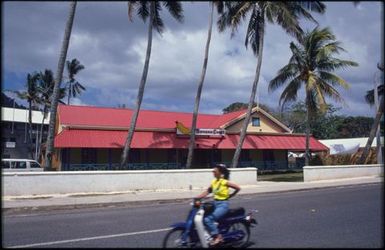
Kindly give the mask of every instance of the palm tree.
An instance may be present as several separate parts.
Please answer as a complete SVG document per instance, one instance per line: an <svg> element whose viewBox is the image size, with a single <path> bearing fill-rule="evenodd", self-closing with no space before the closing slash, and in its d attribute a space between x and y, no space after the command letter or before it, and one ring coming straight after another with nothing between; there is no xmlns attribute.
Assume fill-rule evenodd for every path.
<svg viewBox="0 0 385 250"><path fill-rule="evenodd" d="M39 74L39 79L37 88L39 95L39 102L42 106L41 111L42 109L43 116L42 121L40 127L40 135L38 144L37 157L39 157L41 153L41 148L43 133L44 121L47 117L48 113L48 110L51 106L51 97L53 92L54 86L54 76L52 71L47 69L43 72L45 73L41 72ZM59 101L60 103L64 104L64 103L61 99L65 98L66 92L66 88L60 88Z"/></svg>
<svg viewBox="0 0 385 250"><path fill-rule="evenodd" d="M358 161L358 164L364 164L367 158L372 143L380 126L379 126L382 115L383 117L384 109L384 96L383 89L384 83L383 83L379 86L382 86L382 94L378 94L382 96L381 97L379 105L374 122L371 129L367 143L361 156ZM383 63L382 65L378 64L377 67L379 70L384 71ZM374 90L372 90L373 94L372 100L374 105ZM377 143L380 144L380 140L377 140ZM380 147L382 146L380 145L376 145ZM377 163L380 164L380 162Z"/></svg>
<svg viewBox="0 0 385 250"><path fill-rule="evenodd" d="M67 103L69 106L71 96L75 98L75 97L83 91L87 89L74 78L77 73L85 68L76 58L75 58L70 61L67 61L66 64L68 75L69 81L67 82L68 88L68 99Z"/></svg>
<svg viewBox="0 0 385 250"><path fill-rule="evenodd" d="M134 111L132 115L129 129L128 134L122 154L121 161L121 168L123 168L127 163L132 140L141 104L143 98L144 92L149 66L150 57L151 53L152 39L152 32L153 26L160 35L164 29L164 23L160 16L160 12L162 9L160 2L154 1L132 1L128 3L128 15L130 20L132 21L132 13L135 9L140 17L144 22L149 18L148 31L148 39L145 62L139 87ZM163 1L163 5L176 20L181 22L184 19L182 14L183 10L180 2L176 1Z"/></svg>
<svg viewBox="0 0 385 250"><path fill-rule="evenodd" d="M305 87L305 102L307 109L306 115L307 119L306 126L306 142L305 165L309 165L309 149L310 127L311 119L314 113L318 110L322 112L326 111L327 107L325 99L326 96L330 97L337 101L343 101L342 97L334 87L339 86L348 89L349 85L345 80L332 73L335 69L344 68L350 66L359 66L356 62L345 60L341 60L332 56L344 50L340 45L340 43L332 33L329 28L320 29L317 27L310 32L306 32L300 40L299 38L299 44L290 43L290 47L292 54L288 64L279 70L277 76L270 81L269 86L269 91L273 91L287 83L287 85L281 95L279 103L282 107L288 102L297 100L297 94L302 85Z"/></svg>
<svg viewBox="0 0 385 250"><path fill-rule="evenodd" d="M299 2L287 2L246 1L242 2L232 2L225 12L221 15L218 21L218 27L221 32L227 27L232 27L232 37L242 21L246 18L247 14L250 14L245 42L246 49L250 43L253 51L257 58L257 63L256 70L246 114L240 134L240 138L235 152L233 157L232 164L233 168L237 167L240 154L246 134L247 127L249 123L253 104L255 99L256 93L262 62L262 56L266 21L280 25L286 32L299 38L302 33L302 30L299 25L299 18L302 16L312 21L316 22L307 10L323 13L325 9L325 5L319 1Z"/></svg>
<svg viewBox="0 0 385 250"><path fill-rule="evenodd" d="M214 4L215 6L216 4L218 13L221 13L223 9L223 2L218 1L216 2L212 1L210 5L211 5L211 9L209 19L209 26L208 33L205 50L204 60L201 74L196 95L194 108L190 136L186 168L191 168L191 167L195 145L195 133L198 113L200 100L204 81L207 68L208 60L208 56L210 44L212 29L213 18L214 8Z"/></svg>
<svg viewBox="0 0 385 250"><path fill-rule="evenodd" d="M367 103L371 106L373 106L375 102L374 97L374 89L372 89L366 92L368 93L365 95L365 99ZM378 96L383 95L384 95L384 84L383 82L378 85L377 90ZM377 66L377 68L381 71L385 70L384 69L383 62L382 64L378 63ZM375 83L377 80L378 79L375 79ZM381 72L377 72L375 73L380 73ZM376 77L377 74L375 74ZM382 77L381 78L382 80Z"/></svg>
<svg viewBox="0 0 385 250"><path fill-rule="evenodd" d="M58 63L58 65L55 77L55 82L53 92L51 99L50 115L50 119L47 140L46 146L45 163L45 170L52 170L52 155L54 147L54 138L56 122L56 116L59 97L60 91L60 86L62 79L68 48L69 43L76 9L76 1L70 2L70 8L63 39L62 46Z"/></svg>
<svg viewBox="0 0 385 250"><path fill-rule="evenodd" d="M38 73L34 73L32 74L28 74L27 76L27 80L26 84L27 90L23 92L15 91L15 92L19 98L27 100L29 106L28 109L29 115L28 113L29 133L29 145L30 145L29 149L31 156L31 158L34 158L33 153L32 131L32 109L36 107L39 101L38 96L37 83L39 79L39 77Z"/></svg>

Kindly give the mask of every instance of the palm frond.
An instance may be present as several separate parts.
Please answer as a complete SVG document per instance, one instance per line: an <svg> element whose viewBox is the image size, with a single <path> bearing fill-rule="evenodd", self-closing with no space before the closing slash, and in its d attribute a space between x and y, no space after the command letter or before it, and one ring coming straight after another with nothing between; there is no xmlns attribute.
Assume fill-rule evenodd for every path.
<svg viewBox="0 0 385 250"><path fill-rule="evenodd" d="M325 94L333 99L337 102L345 103L343 99L337 90L332 87L332 86L322 79L318 78L319 83L319 87L322 91Z"/></svg>
<svg viewBox="0 0 385 250"><path fill-rule="evenodd" d="M296 101L297 97L298 90L301 88L301 84L304 82L298 77L297 77L290 81L287 86L282 93L279 100L279 104L282 108L288 103L293 102L291 101Z"/></svg>
<svg viewBox="0 0 385 250"><path fill-rule="evenodd" d="M180 2L176 1L164 1L163 4L169 12L177 21L182 22L183 22L184 17L183 14L183 9Z"/></svg>
<svg viewBox="0 0 385 250"><path fill-rule="evenodd" d="M289 64L285 66L279 70L277 76L274 78L269 82L268 91L270 92L274 91L278 88L282 86L285 82L297 77L299 77L298 73L299 69L298 65L293 63L289 63Z"/></svg>
<svg viewBox="0 0 385 250"><path fill-rule="evenodd" d="M250 43L254 54L258 56L258 53L260 45L260 37L263 36L265 27L264 17L264 11L262 10L258 10L254 8L249 20L248 29L246 34L245 45L247 49L249 43Z"/></svg>
<svg viewBox="0 0 385 250"><path fill-rule="evenodd" d="M301 1L297 2L300 6L308 10L323 14L324 13L326 9L326 5L324 4L320 1Z"/></svg>
<svg viewBox="0 0 385 250"><path fill-rule="evenodd" d="M139 4L136 2L138 1L129 1L128 4L128 15L129 19L132 23L133 20L132 19L132 13L135 8L135 5Z"/></svg>
<svg viewBox="0 0 385 250"><path fill-rule="evenodd" d="M331 83L331 85L336 86L341 86L346 89L349 89L350 87L350 85L343 79L334 74L327 72L323 71L319 71L318 73L321 79L322 79L326 82Z"/></svg>
<svg viewBox="0 0 385 250"><path fill-rule="evenodd" d="M164 29L164 25L163 21L160 16L161 7L159 3L160 2L155 2L155 9L153 22L153 26L161 36L162 32L163 34Z"/></svg>
<svg viewBox="0 0 385 250"><path fill-rule="evenodd" d="M145 22L149 16L149 7L147 2L145 1L139 1L141 2L137 5L139 6L135 6L137 9L137 15L141 17L141 19Z"/></svg>

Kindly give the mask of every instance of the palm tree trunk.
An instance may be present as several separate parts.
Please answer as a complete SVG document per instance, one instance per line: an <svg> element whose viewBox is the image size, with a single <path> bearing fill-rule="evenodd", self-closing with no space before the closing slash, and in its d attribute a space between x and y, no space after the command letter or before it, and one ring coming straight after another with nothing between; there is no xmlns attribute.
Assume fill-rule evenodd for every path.
<svg viewBox="0 0 385 250"><path fill-rule="evenodd" d="M379 127L380 121L382 116L384 112L384 96L381 97L380 105L378 108L374 122L371 128L370 134L366 145L362 154L358 161L358 164L364 164L368 155L370 148L376 134L376 132Z"/></svg>
<svg viewBox="0 0 385 250"><path fill-rule="evenodd" d="M207 40L205 50L205 54L203 66L196 96L194 109L192 123L191 127L191 131L189 147L187 159L186 168L191 168L191 166L193 158L193 154L195 146L195 133L198 113L200 100L204 81L207 68L210 43L212 30L213 17L214 9L214 2L211 2L211 11L209 19L209 27Z"/></svg>
<svg viewBox="0 0 385 250"><path fill-rule="evenodd" d="M43 116L40 128L39 147L38 145L38 160L40 157L41 152L41 148L43 133L44 121L46 117L47 113L47 109L46 105L44 105L43 110Z"/></svg>
<svg viewBox="0 0 385 250"><path fill-rule="evenodd" d="M131 121L129 129L128 134L122 154L121 161L121 168L123 169L127 163L129 159L128 158L132 140L134 132L136 125L137 119L141 104L143 98L145 85L149 67L149 63L150 59L152 43L152 35L153 23L155 12L155 2L151 2L150 13L149 25L148 30L148 42L147 46L146 57L141 80L139 87L134 113L132 114Z"/></svg>
<svg viewBox="0 0 385 250"><path fill-rule="evenodd" d="M247 111L245 119L243 123L242 128L240 134L240 138L235 152L232 161L232 168L236 168L238 164L238 162L242 148L243 143L245 138L248 125L250 120L252 108L254 103L255 98L259 79L262 62L263 43L264 41L264 29L265 28L261 27L261 31L259 35L259 46L258 53L257 57L258 57L256 70L255 77L253 84Z"/></svg>
<svg viewBox="0 0 385 250"><path fill-rule="evenodd" d="M68 106L70 103L71 89L71 83L69 83L68 95L68 99L67 104Z"/></svg>
<svg viewBox="0 0 385 250"><path fill-rule="evenodd" d="M306 93L306 137L305 154L305 166L309 166L309 150L310 132L310 117L309 106L309 102L308 98L309 98L307 89L306 91L305 89Z"/></svg>
<svg viewBox="0 0 385 250"><path fill-rule="evenodd" d="M33 155L33 151L32 134L32 103L31 101L27 102L29 103L28 117L29 129L29 144L28 142L29 148L29 152L32 160L34 158Z"/></svg>
<svg viewBox="0 0 385 250"><path fill-rule="evenodd" d="M63 74L64 66L67 54L73 24L76 8L76 1L70 2L70 9L68 19L66 25L62 46L58 64L53 92L51 100L50 115L50 119L47 140L47 145L45 158L46 158L45 162L45 166L46 170L52 170L52 156L54 148L54 139L56 123L56 116L59 97L59 92Z"/></svg>

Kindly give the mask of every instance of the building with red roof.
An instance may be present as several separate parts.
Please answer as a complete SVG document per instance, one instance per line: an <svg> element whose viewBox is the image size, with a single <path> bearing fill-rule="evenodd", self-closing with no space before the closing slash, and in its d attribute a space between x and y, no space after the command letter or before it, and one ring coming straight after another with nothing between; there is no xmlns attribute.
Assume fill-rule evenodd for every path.
<svg viewBox="0 0 385 250"><path fill-rule="evenodd" d="M129 109L66 105L58 105L56 133L54 142L55 154L53 165L58 170L119 169L123 147L126 140L133 110ZM188 150L189 140L188 127L191 126L192 113L156 111L152 110L140 110L135 131L132 141L128 169L181 168L185 166ZM288 168L288 151L305 152L305 134L292 134L289 128L261 108L257 107L252 110L252 115L242 150L239 166L254 166L259 169ZM241 127L247 110L242 110L225 114L216 115L210 114L199 114L197 121L196 147L194 153L193 168L205 168L219 162L230 164L238 142ZM315 152L328 150L328 148L311 136L310 141L310 151Z"/></svg>

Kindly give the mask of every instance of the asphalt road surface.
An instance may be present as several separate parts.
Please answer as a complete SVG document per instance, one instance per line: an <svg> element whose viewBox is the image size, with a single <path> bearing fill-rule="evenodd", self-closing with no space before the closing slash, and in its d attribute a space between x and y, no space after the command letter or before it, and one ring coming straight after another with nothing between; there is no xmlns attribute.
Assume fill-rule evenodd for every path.
<svg viewBox="0 0 385 250"><path fill-rule="evenodd" d="M247 210L256 208L259 212L255 216L259 224L251 232L251 241L250 248L371 248L384 247L383 196L383 184L369 184L362 185L328 188L304 191L239 196L231 199L231 207L244 206ZM3 215L2 226L2 247L73 248L78 247L97 248L101 247L114 248L122 247L129 248L160 248L164 237L170 224L184 220L190 208L189 202L181 202L139 206L128 206L48 211L14 215Z"/></svg>

